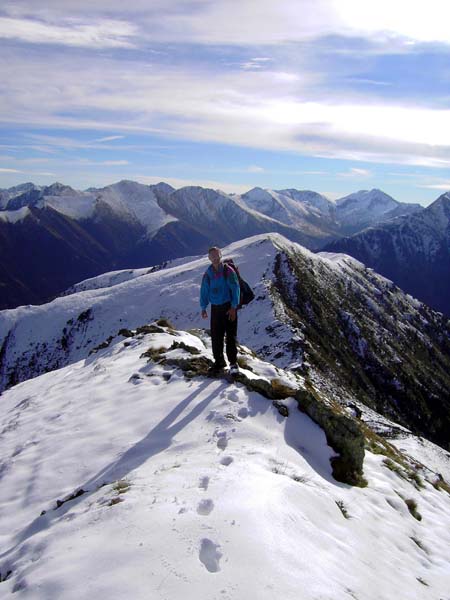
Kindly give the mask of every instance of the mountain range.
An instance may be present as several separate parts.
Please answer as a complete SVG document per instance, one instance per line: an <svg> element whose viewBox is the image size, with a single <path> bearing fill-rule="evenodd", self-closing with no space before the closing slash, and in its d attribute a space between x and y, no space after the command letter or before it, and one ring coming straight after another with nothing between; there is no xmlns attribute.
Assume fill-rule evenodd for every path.
<svg viewBox="0 0 450 600"><path fill-rule="evenodd" d="M38 597L135 599L194 597L202 600L250 597L316 600L320 598L371 600L401 596L423 600L447 597L449 572L450 446L450 325L446 319L355 259L341 254L312 252L278 234L261 234L225 246L224 257L232 257L254 290L256 299L239 312L239 375L234 381L207 376L212 360L210 336L200 315L198 298L201 279L208 262L204 255L172 260L158 266L107 273L81 282L48 304L0 311L0 454L2 550L0 556L0 591Z"/></svg>
<svg viewBox="0 0 450 600"><path fill-rule="evenodd" d="M176 190L165 183L149 186L129 181L123 181L103 188L78 191L59 183L44 187L29 183L0 191L0 251L2 258L0 266L0 309L49 300L81 280L113 270L151 266L176 258L205 252L210 245L224 245L255 234L276 232L311 249L317 250L330 241L384 220L388 220L400 214L420 213L423 209L419 205L399 203L379 190L363 191L343 198L335 203L315 192L290 189L275 191L255 188L240 196L198 187L187 187Z"/></svg>

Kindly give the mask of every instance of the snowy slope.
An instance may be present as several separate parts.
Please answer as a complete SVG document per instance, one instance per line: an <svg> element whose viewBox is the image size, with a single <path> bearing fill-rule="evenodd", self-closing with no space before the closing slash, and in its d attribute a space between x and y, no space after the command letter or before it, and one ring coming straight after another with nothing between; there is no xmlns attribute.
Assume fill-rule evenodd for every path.
<svg viewBox="0 0 450 600"><path fill-rule="evenodd" d="M450 328L444 317L404 293L392 283L348 256L324 254L317 255L277 234L257 236L234 243L224 249L225 257L233 257L255 292L256 299L239 313L239 339L263 357L282 367L288 367L307 376L330 402L342 405L352 402L375 410L449 449L450 405ZM106 274L79 284L66 295L44 306L29 306L0 312L0 390L50 370L62 367L87 357L94 348L115 338L122 328L133 328L164 316L183 329L209 326L200 318L198 301L201 278L208 264L205 256L174 261L155 268Z"/></svg>
<svg viewBox="0 0 450 600"><path fill-rule="evenodd" d="M111 208L114 213L126 219L130 219L137 222L145 227L149 237L155 234L158 230L168 223L176 220L176 218L166 213L159 205L156 197L152 189L148 186L130 181L123 181L99 190L98 189L97 202L104 202Z"/></svg>
<svg viewBox="0 0 450 600"><path fill-rule="evenodd" d="M324 238L336 229L332 211L330 207L332 203L322 196L313 192L293 190L294 189L277 191L269 190L256 187L242 195L241 199L247 207L287 225L295 227L316 236Z"/></svg>
<svg viewBox="0 0 450 600"><path fill-rule="evenodd" d="M316 208L323 214L332 218L334 217L335 208L335 204L323 195L310 190L298 190L290 188L291 189L277 190L278 193L289 196L293 199Z"/></svg>
<svg viewBox="0 0 450 600"><path fill-rule="evenodd" d="M6 223L17 223L21 221L27 217L30 213L30 209L26 206L17 210L9 211L8 210L0 211L0 220Z"/></svg>
<svg viewBox="0 0 450 600"><path fill-rule="evenodd" d="M390 196L382 191L377 189L363 190L336 200L336 218L339 222L343 233L354 233L378 222L404 214L408 214L412 211L422 211L422 206L400 203Z"/></svg>
<svg viewBox="0 0 450 600"><path fill-rule="evenodd" d="M433 486L437 474L422 468L418 477L421 487L387 467L383 455L366 452L364 470L369 486L360 489L337 483L331 476L329 459L334 453L327 444L323 431L297 408L293 399L283 400L290 416L282 417L270 401L238 384L198 376L187 379L177 367L150 361L142 354L149 349L170 348L174 341L183 343L211 359L209 337L166 329L162 332L119 339L90 357L21 384L3 394L0 421L1 474L0 511L2 598L14 592L18 598L80 600L92 599L240 600L244 598L296 600L389 600L393 598L431 600L448 598L450 570L450 494ZM276 373L273 366L248 357L256 376L269 379ZM189 353L181 349L167 351L165 356L182 358ZM416 502L420 520L412 515L406 503ZM448 467L448 455L441 457L440 471Z"/></svg>
<svg viewBox="0 0 450 600"><path fill-rule="evenodd" d="M96 277L86 291L59 298L46 305L21 307L0 312L0 344L2 359L0 365L0 390L12 380L19 381L40 373L45 369L59 367L87 356L90 350L124 327L132 328L164 316L183 328L205 326L199 314L199 292L202 275L210 263L206 257L176 261L175 265L148 273L148 269L138 276L107 288L102 287L106 276L101 276L100 283ZM240 313L240 331L243 339L249 342L256 351L266 352L268 356L277 353L282 345L288 343L292 337L290 329L273 317L273 306L268 291L274 260L278 250L277 241L290 244L280 236L258 236L232 244L224 250L224 257L233 256L239 265L242 274L254 289L257 299ZM265 326L277 324L277 343L267 349L267 335Z"/></svg>

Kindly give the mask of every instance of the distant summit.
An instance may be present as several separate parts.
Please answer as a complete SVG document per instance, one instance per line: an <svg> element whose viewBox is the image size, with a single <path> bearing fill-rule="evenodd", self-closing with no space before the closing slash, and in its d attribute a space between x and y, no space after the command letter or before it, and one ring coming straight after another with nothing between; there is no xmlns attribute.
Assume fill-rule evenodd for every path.
<svg viewBox="0 0 450 600"><path fill-rule="evenodd" d="M355 233L378 222L388 220L394 217L421 211L424 208L417 204L409 204L401 203L379 189L374 189L370 190L362 190L339 199L336 202L336 218L340 225L341 233L350 234Z"/></svg>

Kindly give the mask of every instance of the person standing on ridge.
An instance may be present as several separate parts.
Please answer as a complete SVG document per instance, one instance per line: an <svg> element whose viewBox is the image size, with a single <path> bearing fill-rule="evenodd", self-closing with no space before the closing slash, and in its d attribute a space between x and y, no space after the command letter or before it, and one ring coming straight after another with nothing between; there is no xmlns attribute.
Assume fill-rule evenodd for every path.
<svg viewBox="0 0 450 600"><path fill-rule="evenodd" d="M200 293L201 315L205 320L208 316L206 308L211 303L211 319L210 323L213 354L215 362L210 371L215 374L224 369L226 365L223 352L224 348L224 337L226 333L226 352L230 365L229 373L233 375L238 373L236 340L237 332L237 311L240 301L240 284L236 273L229 265L222 263L222 251L217 247L211 247L208 252L208 257L212 264L208 268L203 276Z"/></svg>

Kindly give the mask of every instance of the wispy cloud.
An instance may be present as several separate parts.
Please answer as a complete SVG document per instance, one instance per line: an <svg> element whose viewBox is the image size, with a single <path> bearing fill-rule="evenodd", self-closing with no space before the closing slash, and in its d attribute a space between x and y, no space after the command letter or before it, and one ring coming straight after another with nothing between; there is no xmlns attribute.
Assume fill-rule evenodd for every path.
<svg viewBox="0 0 450 600"><path fill-rule="evenodd" d="M384 39L402 39L411 45L415 42L433 42L450 43L447 24L450 19L450 9L447 0L429 0L425 3L414 0L380 0L376 2L356 0L315 0L314 5L308 0L259 0L256 8L254 0L242 0L238 3L227 0L172 0L168 3L161 0L134 0L126 21L127 6L117 0L84 2L73 0L48 0L44 3L37 3L33 0L24 0L17 4L5 5L5 35L33 43L41 43L40 38L48 42L101 47L130 47L132 38L137 36L160 43L184 43L250 46L273 45L299 42L337 34ZM66 14L71 14L72 23L68 21Z"/></svg>
<svg viewBox="0 0 450 600"><path fill-rule="evenodd" d="M372 172L366 169L352 167L347 170L349 171L339 173L339 176L343 177L358 178L367 178L372 176Z"/></svg>
<svg viewBox="0 0 450 600"><path fill-rule="evenodd" d="M427 189L438 190L449 191L450 189L450 179L449 181L437 184L435 184L419 185L419 187Z"/></svg>
<svg viewBox="0 0 450 600"><path fill-rule="evenodd" d="M362 78L352 77L350 77L345 79L346 82L366 85L377 86L392 86L392 83L384 81L375 80Z"/></svg>
<svg viewBox="0 0 450 600"><path fill-rule="evenodd" d="M236 178L259 174L258 183L282 172L282 154L276 165L264 160L258 152L280 153L300 159L285 164L285 176L307 175L308 183L323 176L324 159L350 162L350 169L340 162L331 168L338 186L371 175L370 168L354 166L356 162L393 164L438 169L450 168L450 113L447 96L450 6L446 0L410 1L312 0L269 0L230 2L226 0L134 0L130 9L118 0L93 0L88 3L77 0L15 1L10 0L0 11L0 36L3 40L1 71L0 121L12 131L15 126L32 133L22 144L12 135L2 151L9 153L45 154L51 158L50 170L67 163L67 158L88 157L91 166L118 167L133 163L133 171L141 168L129 152L153 151L158 138L172 149L187 142L197 149L208 143L213 153L218 144L222 151L208 163L204 153L173 156L173 174L181 163L190 162L191 170L213 179L234 171ZM245 154L240 169L235 159L222 163L222 155L234 146ZM20 164L3 160L4 169ZM213 165L223 165L222 173L214 172ZM86 169L86 176L102 169ZM137 136L143 145L137 149Z"/></svg>
<svg viewBox="0 0 450 600"><path fill-rule="evenodd" d="M101 138L95 139L94 138L93 142L100 143L112 141L120 139L122 139L126 136L118 135L112 135L114 136L109 136Z"/></svg>
<svg viewBox="0 0 450 600"><path fill-rule="evenodd" d="M333 104L329 98L319 98L314 102L297 99L298 81L277 80L272 71L218 73L171 69L155 66L148 73L129 69L129 63L110 60L82 60L68 68L66 62L56 57L51 61L16 60L3 67L7 79L12 84L0 101L0 118L4 121L55 127L103 129L133 132L154 133L168 137L240 145L264 149L287 150L318 156L373 162L382 161L443 167L450 164L450 110L400 106L384 102ZM40 135L33 138L39 145L66 148L92 148L103 145L110 136L89 142L58 136ZM43 74L49 72L47 86L41 86ZM26 92L33 88L33 96ZM305 76L303 86L308 86Z"/></svg>
<svg viewBox="0 0 450 600"><path fill-rule="evenodd" d="M17 40L23 42L37 44L54 44L93 48L131 48L135 45L129 40L137 35L137 27L131 23L124 21L102 21L93 24L89 24L70 21L59 24L48 23L32 19L24 19L0 17L0 38Z"/></svg>
<svg viewBox="0 0 450 600"><path fill-rule="evenodd" d="M245 62L240 64L241 68L245 70L259 70L265 67L269 63L274 59L267 57L256 57L249 60Z"/></svg>
<svg viewBox="0 0 450 600"><path fill-rule="evenodd" d="M86 159L82 159L78 162L84 166L125 166L130 164L131 163L127 160L113 160L95 161Z"/></svg>

